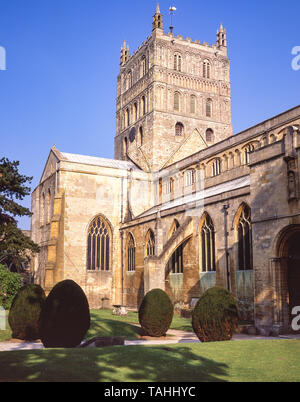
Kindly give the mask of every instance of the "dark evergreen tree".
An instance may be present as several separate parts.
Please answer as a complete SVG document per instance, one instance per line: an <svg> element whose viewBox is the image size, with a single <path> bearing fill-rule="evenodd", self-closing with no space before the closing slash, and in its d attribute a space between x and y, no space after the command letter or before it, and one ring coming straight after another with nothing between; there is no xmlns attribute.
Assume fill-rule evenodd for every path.
<svg viewBox="0 0 300 402"><path fill-rule="evenodd" d="M0 262L10 268L13 264L16 267L20 267L22 263L28 261L31 253L35 253L39 252L39 247L21 230L17 228L17 217L32 216L29 209L17 203L25 198L24 197L30 194L30 187L27 185L31 183L32 177L27 176L20 174L18 170L19 162L15 161L12 162L3 157L0 161Z"/></svg>

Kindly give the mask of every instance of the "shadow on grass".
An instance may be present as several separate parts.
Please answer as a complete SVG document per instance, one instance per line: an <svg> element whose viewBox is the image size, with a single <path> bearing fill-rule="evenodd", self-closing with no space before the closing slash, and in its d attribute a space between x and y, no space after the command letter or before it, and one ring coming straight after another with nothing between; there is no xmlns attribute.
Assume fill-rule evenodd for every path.
<svg viewBox="0 0 300 402"><path fill-rule="evenodd" d="M93 382L97 381L104 382L131 382L135 381L148 382L161 382L168 381L172 382L191 381L225 381L227 365L203 357L186 346L167 347L115 346L116 347L80 349L49 349L13 352L1 352L0 367L0 381L76 381Z"/></svg>
<svg viewBox="0 0 300 402"><path fill-rule="evenodd" d="M102 336L125 336L126 339L137 339L141 333L141 329L136 326L126 322L118 321L115 319L100 318L95 312L91 312L91 324L89 329L84 339L90 339L97 336L101 337Z"/></svg>

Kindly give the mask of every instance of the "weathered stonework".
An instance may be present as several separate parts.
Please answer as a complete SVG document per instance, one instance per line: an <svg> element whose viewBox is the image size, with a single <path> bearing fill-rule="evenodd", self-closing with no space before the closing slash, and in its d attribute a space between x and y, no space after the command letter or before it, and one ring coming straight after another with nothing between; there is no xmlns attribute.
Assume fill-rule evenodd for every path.
<svg viewBox="0 0 300 402"><path fill-rule="evenodd" d="M300 122L300 105L235 135L231 131L229 64L227 57L226 34L222 27L218 32L216 45L211 46L163 33L160 16L155 14L152 36L147 39L131 57L125 44L121 51L121 70L118 79L117 110L117 129L115 141L115 160L64 153L52 147L39 185L32 194L32 239L41 246L41 252L33 259L32 266L36 281L48 291L60 280L70 278L76 281L86 292L90 305L97 308L119 305L137 308L146 292L156 287L165 289L175 306L191 307L207 288L216 285L228 288L237 299L241 319L254 322L260 333L277 333L290 330L291 304L297 301L293 285L299 280L292 264L298 259L296 241L300 236L299 186ZM106 269L88 269L88 238L91 225L97 216L106 221L109 240L106 258L109 262ZM251 259L253 269L241 269L239 227L243 211L249 207L251 211ZM202 229L208 215L211 219L214 230L215 270L204 270ZM204 101L209 96L214 103L212 117L205 117ZM206 60L211 62L211 78L203 78L200 73ZM177 90L183 95L180 111L174 111L174 94ZM180 272L173 272L172 259L176 252L181 265ZM174 70L174 54L181 54L181 71ZM188 101L193 93L196 97L195 113L190 113ZM183 136L175 136L175 125L178 121L184 125ZM126 110L137 115L126 127L124 114ZM214 136L211 143L207 143L206 128L212 128ZM153 251L149 252L149 231L154 235ZM145 113L140 113L142 96L145 96ZM137 130L131 142L129 133L134 126ZM140 144L139 127L143 126L143 138ZM130 86L127 80L131 71ZM127 149L123 147L127 137Z"/></svg>

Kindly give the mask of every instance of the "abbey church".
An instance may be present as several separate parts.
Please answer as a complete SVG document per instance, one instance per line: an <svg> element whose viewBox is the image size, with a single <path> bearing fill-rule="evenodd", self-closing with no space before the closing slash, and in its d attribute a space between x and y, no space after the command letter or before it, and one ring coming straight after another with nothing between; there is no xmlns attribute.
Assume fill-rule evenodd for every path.
<svg viewBox="0 0 300 402"><path fill-rule="evenodd" d="M216 44L210 44L164 31L162 14L157 6L152 25L152 34L131 54L125 41L121 48L120 71L117 81L115 152L112 159L68 153L53 147L50 151L39 185L32 193L32 210L31 237L42 249L32 262L35 282L49 292L56 283L64 279L73 279L84 289L92 308L104 308L116 305L137 309L144 295L153 288L165 289L178 311L191 309L206 289L216 285L225 287L236 297L241 319L254 323L258 333L266 335L290 332L293 306L300 306L300 208L299 167L300 145L300 106L283 112L244 131L233 135L231 120L230 64L227 55L227 36L222 24L217 31Z"/></svg>

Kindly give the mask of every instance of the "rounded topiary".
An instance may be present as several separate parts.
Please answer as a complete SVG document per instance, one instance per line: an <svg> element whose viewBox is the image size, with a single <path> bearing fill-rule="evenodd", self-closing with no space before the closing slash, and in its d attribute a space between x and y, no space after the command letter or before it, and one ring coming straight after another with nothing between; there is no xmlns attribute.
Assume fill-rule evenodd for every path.
<svg viewBox="0 0 300 402"><path fill-rule="evenodd" d="M44 291L38 284L30 284L24 286L19 289L12 302L8 317L8 321L12 331L12 337L15 338L25 340L35 340L39 338L39 319L41 310L46 298Z"/></svg>
<svg viewBox="0 0 300 402"><path fill-rule="evenodd" d="M192 325L195 333L202 342L207 342L229 340L231 339L233 334L237 327L238 321L238 313L236 303L234 298L226 289L219 287L214 287L207 290L199 299L192 314Z"/></svg>
<svg viewBox="0 0 300 402"><path fill-rule="evenodd" d="M159 289L153 289L146 294L140 306L139 311L139 322L145 334L150 336L159 337L165 335L171 324L173 316L173 305L169 297L163 290Z"/></svg>
<svg viewBox="0 0 300 402"><path fill-rule="evenodd" d="M39 324L40 336L45 347L61 347L70 348L78 346L83 339L90 325L90 314L88 301L84 292L78 284L71 280L63 280L55 285L46 299L41 312Z"/></svg>

